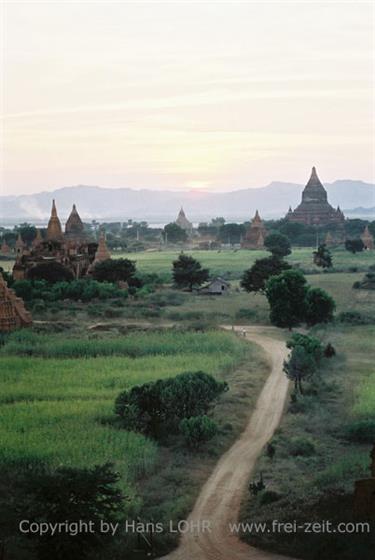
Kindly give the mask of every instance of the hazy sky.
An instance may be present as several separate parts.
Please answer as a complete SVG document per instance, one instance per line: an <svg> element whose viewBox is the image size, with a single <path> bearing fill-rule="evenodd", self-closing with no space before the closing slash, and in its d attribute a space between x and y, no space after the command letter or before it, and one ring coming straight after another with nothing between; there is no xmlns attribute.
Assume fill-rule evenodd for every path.
<svg viewBox="0 0 375 560"><path fill-rule="evenodd" d="M374 71L374 11L370 3L352 2L162 2L51 2L9 2L2 5L5 56L2 64L4 165L1 190L3 194L28 193L76 184L178 189L197 188L224 190L264 185L273 180L306 182L312 165L316 165L324 183L343 177L374 182L374 93L372 79Z"/></svg>

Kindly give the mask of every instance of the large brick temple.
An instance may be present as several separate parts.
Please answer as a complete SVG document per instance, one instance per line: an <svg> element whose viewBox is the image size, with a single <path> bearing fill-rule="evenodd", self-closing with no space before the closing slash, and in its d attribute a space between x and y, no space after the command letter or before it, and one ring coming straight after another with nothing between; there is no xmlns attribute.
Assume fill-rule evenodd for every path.
<svg viewBox="0 0 375 560"><path fill-rule="evenodd" d="M310 179L303 190L301 203L294 211L290 208L285 218L291 222L296 222L308 225L317 225L344 224L345 216L338 206L336 210L329 204L328 200L327 193L317 174L315 166L313 167Z"/></svg>

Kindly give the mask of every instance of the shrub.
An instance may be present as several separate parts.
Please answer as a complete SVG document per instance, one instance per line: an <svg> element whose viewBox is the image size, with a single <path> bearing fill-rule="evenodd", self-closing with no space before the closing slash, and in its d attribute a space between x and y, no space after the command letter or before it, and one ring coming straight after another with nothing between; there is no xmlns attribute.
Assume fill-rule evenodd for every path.
<svg viewBox="0 0 375 560"><path fill-rule="evenodd" d="M373 443L375 440L375 419L368 419L362 420L354 421L344 427L344 437L349 440L354 442L361 443Z"/></svg>
<svg viewBox="0 0 375 560"><path fill-rule="evenodd" d="M130 390L122 392L115 401L115 413L121 417L125 428L139 431L151 434L156 437L161 434L163 430L175 428L182 419L207 413L211 401L228 388L226 383L217 381L210 375L199 371L182 373L173 378L162 379L139 386L132 387Z"/></svg>
<svg viewBox="0 0 375 560"><path fill-rule="evenodd" d="M184 418L180 423L179 428L184 438L185 444L189 447L196 449L216 435L218 428L216 423L205 415L203 416L195 416L188 418Z"/></svg>
<svg viewBox="0 0 375 560"><path fill-rule="evenodd" d="M269 490L265 490L259 494L259 501L260 505L267 505L275 502L279 500L283 497L282 495L275 491Z"/></svg>
<svg viewBox="0 0 375 560"><path fill-rule="evenodd" d="M339 314L337 318L340 323L347 323L353 325L365 325L370 323L370 322L369 318L358 311L344 311Z"/></svg>
<svg viewBox="0 0 375 560"><path fill-rule="evenodd" d="M238 309L235 316L236 316L236 319L246 319L250 320L254 319L257 315L257 313L255 310L251 309L243 308L239 308L241 309Z"/></svg>
<svg viewBox="0 0 375 560"><path fill-rule="evenodd" d="M315 454L315 447L313 443L308 439L301 437L297 437L290 440L288 444L288 448L290 455L295 456L310 456Z"/></svg>

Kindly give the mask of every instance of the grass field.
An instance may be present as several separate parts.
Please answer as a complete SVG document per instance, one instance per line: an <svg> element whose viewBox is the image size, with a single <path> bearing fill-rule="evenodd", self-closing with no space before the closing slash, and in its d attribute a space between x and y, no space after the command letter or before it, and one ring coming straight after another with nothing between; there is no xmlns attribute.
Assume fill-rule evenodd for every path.
<svg viewBox="0 0 375 560"><path fill-rule="evenodd" d="M232 279L240 278L244 270L248 268L258 259L270 255L266 250L232 250L224 249L219 251L205 251L201 250L184 252L199 260L203 266L209 268L212 276L220 275ZM149 251L137 253L115 253L113 257L129 258L136 261L138 269L143 272L153 272L170 277L173 260L178 257L179 251L175 250ZM374 261L374 256L372 252L362 252L354 255L341 248L332 249L334 270L339 271L348 271L355 266L360 271L365 271ZM321 270L313 264L312 259L313 248L304 248L302 249L293 249L292 253L287 259L291 264L298 265L304 270L310 272L320 272Z"/></svg>
<svg viewBox="0 0 375 560"><path fill-rule="evenodd" d="M59 336L40 336L27 333L25 338L34 338L35 353L45 357L21 357L26 349L15 341L16 336L11 337L9 343L3 347L0 362L1 395L0 416L1 461L46 462L52 466L67 465L84 467L113 460L122 475L122 482L128 495L135 495L134 481L140 477L150 474L158 461L158 451L155 443L141 435L113 428L107 421L113 416L114 398L123 390L132 386L163 377L173 376L184 371L202 370L220 376L234 368L245 357L248 347L233 335L221 332L195 333L167 333L131 335L127 338L96 341L96 358L90 357L90 341L61 340ZM105 345L123 347L121 355L107 356L105 350ZM81 342L87 355L74 359L68 356L77 355L76 350ZM132 358L125 354L130 349Z"/></svg>

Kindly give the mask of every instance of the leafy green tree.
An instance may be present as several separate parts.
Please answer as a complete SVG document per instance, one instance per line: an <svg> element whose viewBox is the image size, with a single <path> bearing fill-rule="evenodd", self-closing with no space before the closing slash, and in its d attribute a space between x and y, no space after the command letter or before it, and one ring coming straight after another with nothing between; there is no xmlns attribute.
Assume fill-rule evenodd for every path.
<svg viewBox="0 0 375 560"><path fill-rule="evenodd" d="M323 290L319 288L309 288L306 295L306 321L308 325L312 326L319 323L324 323L332 321L334 311L336 307L335 303L332 297Z"/></svg>
<svg viewBox="0 0 375 560"><path fill-rule="evenodd" d="M218 237L221 242L232 245L240 242L246 231L246 227L242 224L232 223L227 223L229 224L224 224L219 227Z"/></svg>
<svg viewBox="0 0 375 560"><path fill-rule="evenodd" d="M332 256L330 251L326 246L326 244L320 244L317 249L317 250L313 252L313 262L318 266L323 268L323 269L332 267Z"/></svg>
<svg viewBox="0 0 375 560"><path fill-rule="evenodd" d="M93 523L94 532L79 531L73 536L67 532L63 531L45 535L32 535L32 547L36 549L38 560L58 560L91 558L109 539L108 535L100 534L100 521L115 522L121 519L125 498L117 486L119 478L118 473L114 472L111 463L89 469L79 469L62 467L53 472L46 472L44 468L37 472L29 472L21 481L23 500L23 504L18 503L18 508L22 507L19 513L20 519L29 519L34 522L63 523L79 523L80 520Z"/></svg>
<svg viewBox="0 0 375 560"><path fill-rule="evenodd" d="M276 232L268 235L266 238L264 243L267 250L271 252L273 256L280 257L288 256L291 252L291 246L290 241L286 235Z"/></svg>
<svg viewBox="0 0 375 560"><path fill-rule="evenodd" d="M362 252L363 251L365 247L363 241L360 239L347 239L345 243L345 247L347 251L351 252L354 254L358 252Z"/></svg>
<svg viewBox="0 0 375 560"><path fill-rule="evenodd" d="M293 348L288 360L284 362L283 369L289 379L294 382L295 392L303 394L302 380L310 377L314 372L316 368L316 363L313 357L307 352L303 346L298 345Z"/></svg>
<svg viewBox="0 0 375 560"><path fill-rule="evenodd" d="M318 366L323 356L323 347L321 341L317 338L309 335L305 335L300 333L294 333L291 337L287 342L287 347L291 349L295 348L296 346L300 346L304 348L307 353L312 356Z"/></svg>
<svg viewBox="0 0 375 560"><path fill-rule="evenodd" d="M176 243L182 243L187 241L188 237L186 231L179 226L178 224L174 223L168 223L164 228L163 233L163 237L165 242Z"/></svg>
<svg viewBox="0 0 375 560"><path fill-rule="evenodd" d="M272 276L278 275L284 271L289 269L292 267L277 256L272 255L272 256L256 260L252 267L244 272L241 281L241 287L245 289L248 292L264 292L265 290L266 281Z"/></svg>
<svg viewBox="0 0 375 560"><path fill-rule="evenodd" d="M202 268L201 264L195 259L193 257L181 254L176 261L173 262L173 267L172 274L175 285L180 288L188 287L191 292L194 286L199 286L209 279L209 270Z"/></svg>
<svg viewBox="0 0 375 560"><path fill-rule="evenodd" d="M121 281L128 282L130 285L136 272L136 267L135 262L125 258L121 258L119 259L108 259L95 265L92 275L94 279L100 282L110 282L115 283Z"/></svg>
<svg viewBox="0 0 375 560"><path fill-rule="evenodd" d="M305 277L301 271L291 269L284 272L279 275L270 277L266 284L266 294L270 307L270 318L272 323L279 327L286 327L290 329L303 321L305 317L306 305L305 299L307 290Z"/></svg>
<svg viewBox="0 0 375 560"><path fill-rule="evenodd" d="M188 418L184 418L180 423L179 427L187 446L196 449L200 447L204 443L210 440L217 433L218 429L217 424L207 416L203 415L204 416L195 416Z"/></svg>

